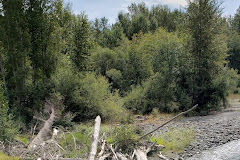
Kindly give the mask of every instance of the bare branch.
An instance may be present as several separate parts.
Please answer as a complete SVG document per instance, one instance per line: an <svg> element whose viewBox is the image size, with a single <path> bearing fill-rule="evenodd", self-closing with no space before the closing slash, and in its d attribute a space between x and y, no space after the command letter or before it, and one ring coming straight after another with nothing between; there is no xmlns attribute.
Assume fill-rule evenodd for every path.
<svg viewBox="0 0 240 160"><path fill-rule="evenodd" d="M138 138L139 140L156 131L164 126L170 122L183 115L184 115L193 110L199 105L197 104L188 110L180 113L166 122L161 125L153 130L149 132Z"/></svg>

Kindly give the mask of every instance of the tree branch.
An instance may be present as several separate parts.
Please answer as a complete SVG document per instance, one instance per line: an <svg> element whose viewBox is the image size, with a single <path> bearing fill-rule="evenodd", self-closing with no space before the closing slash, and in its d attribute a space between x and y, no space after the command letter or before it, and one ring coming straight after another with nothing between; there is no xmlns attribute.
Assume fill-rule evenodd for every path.
<svg viewBox="0 0 240 160"><path fill-rule="evenodd" d="M198 105L197 103L196 105L191 108L188 110L180 113L171 119L161 125L153 130L149 132L138 138L138 140L139 140L156 131L170 122L174 120L179 117L179 116L184 115L189 112L190 112L195 109Z"/></svg>

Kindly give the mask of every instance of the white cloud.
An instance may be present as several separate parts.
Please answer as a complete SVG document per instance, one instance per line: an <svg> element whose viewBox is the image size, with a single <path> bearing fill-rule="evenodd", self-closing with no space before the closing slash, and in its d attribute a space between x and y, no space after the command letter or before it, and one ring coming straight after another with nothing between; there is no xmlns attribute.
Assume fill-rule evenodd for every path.
<svg viewBox="0 0 240 160"><path fill-rule="evenodd" d="M127 11L127 6L128 6L132 3L139 3L144 2L147 6L151 7L151 6L160 4L161 5L165 5L165 4L175 8L176 7L183 6L183 7L187 5L187 0L123 0L123 2L121 6L122 10Z"/></svg>
<svg viewBox="0 0 240 160"><path fill-rule="evenodd" d="M165 4L169 4L176 5L186 6L187 5L187 1L185 0L158 0L161 2Z"/></svg>

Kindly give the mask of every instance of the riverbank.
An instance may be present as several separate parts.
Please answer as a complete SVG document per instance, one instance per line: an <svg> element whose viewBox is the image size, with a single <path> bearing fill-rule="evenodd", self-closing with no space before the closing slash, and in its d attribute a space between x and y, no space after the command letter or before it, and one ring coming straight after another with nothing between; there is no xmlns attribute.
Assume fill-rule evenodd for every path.
<svg viewBox="0 0 240 160"><path fill-rule="evenodd" d="M183 153L172 153L175 154L175 157L180 157L186 159L202 152L203 151L220 146L229 142L240 139L240 104L239 99L230 100L230 108L226 109L221 112L206 116L187 117L183 117L179 119L165 127L164 127L154 134L161 134L167 131L171 128L194 128L196 132L195 139L190 146L184 149ZM157 121L150 124L146 124L148 123L142 125L142 126L146 132L154 128L158 125Z"/></svg>

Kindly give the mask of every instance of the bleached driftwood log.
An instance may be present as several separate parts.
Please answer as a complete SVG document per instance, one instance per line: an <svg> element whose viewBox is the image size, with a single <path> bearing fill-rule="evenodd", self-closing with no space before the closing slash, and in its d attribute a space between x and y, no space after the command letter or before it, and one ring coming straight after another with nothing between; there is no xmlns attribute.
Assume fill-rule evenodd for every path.
<svg viewBox="0 0 240 160"><path fill-rule="evenodd" d="M137 160L147 160L147 153L145 152L141 149L138 149L134 151L134 152L136 156Z"/></svg>
<svg viewBox="0 0 240 160"><path fill-rule="evenodd" d="M53 122L54 122L55 115L55 111L53 107L52 105L51 112L49 119L46 121L45 122L43 127L39 132L37 135L28 146L28 149L32 149L36 147L36 145L38 145L47 140L49 139L46 139L50 136L48 135L51 135ZM46 102L49 103L51 102Z"/></svg>
<svg viewBox="0 0 240 160"><path fill-rule="evenodd" d="M95 160L96 155L97 151L97 148L99 135L101 120L100 116L97 116L95 120L94 134L93 134L91 147L91 151L89 156L89 160Z"/></svg>

